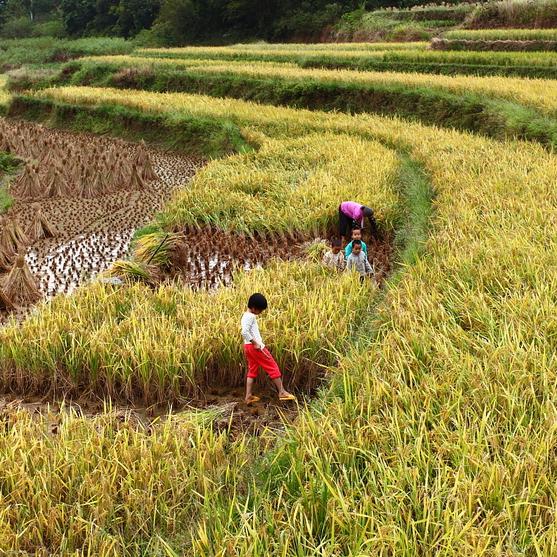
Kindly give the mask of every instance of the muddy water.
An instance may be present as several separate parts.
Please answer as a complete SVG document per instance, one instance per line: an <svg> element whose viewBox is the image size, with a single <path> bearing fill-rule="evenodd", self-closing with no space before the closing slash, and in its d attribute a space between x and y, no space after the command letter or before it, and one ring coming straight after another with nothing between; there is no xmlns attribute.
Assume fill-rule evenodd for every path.
<svg viewBox="0 0 557 557"><path fill-rule="evenodd" d="M271 236L263 239L225 232L207 227L193 231L187 229L183 231L183 244L174 257L174 272L190 285L202 288L210 288L231 284L233 272L238 269L248 270L262 267L273 258L288 261L307 259L306 249L310 243L320 239L301 236L291 239L278 236ZM390 272L393 247L392 239L388 237L377 239L366 239L370 261L374 265L377 281L381 284ZM331 232L329 238L335 233Z"/></svg>
<svg viewBox="0 0 557 557"><path fill-rule="evenodd" d="M26 255L26 260L33 274L39 278L39 288L46 299L61 293L69 294L82 283L92 279L109 268L112 262L125 256L128 252L134 229L113 234L95 232L93 233L80 234L67 242L63 243L55 241L46 242L42 250L37 250L34 246L30 247Z"/></svg>

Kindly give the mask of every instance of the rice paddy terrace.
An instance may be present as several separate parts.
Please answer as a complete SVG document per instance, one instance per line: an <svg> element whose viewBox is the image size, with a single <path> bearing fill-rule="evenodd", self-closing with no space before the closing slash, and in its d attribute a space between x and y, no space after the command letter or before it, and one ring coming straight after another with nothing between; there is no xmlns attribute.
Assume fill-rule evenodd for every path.
<svg viewBox="0 0 557 557"><path fill-rule="evenodd" d="M148 150L144 145L135 145L96 136L71 134L28 123L3 121L1 130L3 149L24 161L23 169L9 187L15 202L4 216L2 244L3 269L9 272L11 260L19 253L25 254L25 266L35 277L26 281L28 289L13 281L4 290L6 296L21 308L41 297L50 298L59 293L70 293L84 280L104 271L117 259L127 253L134 231L147 222L169 197L172 191L191 177L198 165L199 161Z"/></svg>
<svg viewBox="0 0 557 557"><path fill-rule="evenodd" d="M5 429L0 439L3 478L0 547L11 551L55 555L533 555L554 553L556 409L557 219L553 53L430 52L425 46L343 45L237 47L140 51L131 56L79 60L44 73L13 76L0 129L1 148L23 162L6 187L14 202L2 217L2 303L11 316L0 330L0 382L5 395L0 410ZM260 324L290 387L301 395L299 407L274 404L268 392L252 411L237 403L245 375L237 322L250 292L265 291L271 304ZM339 200L351 198L373 207L382 233L369 247L381 280L362 285L349 274L330 274L318 264L319 239L332 234ZM168 403L183 411L168 413Z"/></svg>

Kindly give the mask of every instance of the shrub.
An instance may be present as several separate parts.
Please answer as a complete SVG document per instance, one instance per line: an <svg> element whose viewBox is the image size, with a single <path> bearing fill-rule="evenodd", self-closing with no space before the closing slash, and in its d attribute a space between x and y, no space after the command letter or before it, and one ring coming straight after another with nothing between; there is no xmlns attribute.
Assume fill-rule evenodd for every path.
<svg viewBox="0 0 557 557"><path fill-rule="evenodd" d="M14 19L7 21L1 29L0 36L7 39L14 39L27 38L33 36L33 23L26 17L22 17L20 18Z"/></svg>
<svg viewBox="0 0 557 557"><path fill-rule="evenodd" d="M501 0L503 1L489 3L477 6L466 21L466 26L471 27L525 27L548 28L557 27L557 0Z"/></svg>

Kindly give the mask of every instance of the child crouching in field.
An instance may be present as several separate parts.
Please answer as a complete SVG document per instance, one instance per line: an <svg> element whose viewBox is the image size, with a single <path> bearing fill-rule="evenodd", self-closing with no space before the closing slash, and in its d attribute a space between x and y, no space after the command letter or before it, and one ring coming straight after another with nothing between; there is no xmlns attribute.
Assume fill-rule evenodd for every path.
<svg viewBox="0 0 557 557"><path fill-rule="evenodd" d="M255 380L258 376L260 366L267 373L277 389L280 401L296 400L296 397L284 389L281 372L276 362L271 354L264 344L259 329L256 316L262 313L268 306L266 298L262 294L256 293L248 299L248 309L244 314L241 320L242 334L244 342L244 351L248 366L248 371L246 383L246 392L245 401L248 405L260 400L260 398L252 394L253 386Z"/></svg>
<svg viewBox="0 0 557 557"><path fill-rule="evenodd" d="M345 258L344 254L342 250L342 240L335 238L331 240L330 247L332 248L324 254L322 263L326 267L331 270L343 271L346 265Z"/></svg>
<svg viewBox="0 0 557 557"><path fill-rule="evenodd" d="M362 244L361 240L352 240L352 252L348 258L346 267L347 271L357 271L360 275L360 280L363 282L366 277L374 277L374 270L362 248Z"/></svg>

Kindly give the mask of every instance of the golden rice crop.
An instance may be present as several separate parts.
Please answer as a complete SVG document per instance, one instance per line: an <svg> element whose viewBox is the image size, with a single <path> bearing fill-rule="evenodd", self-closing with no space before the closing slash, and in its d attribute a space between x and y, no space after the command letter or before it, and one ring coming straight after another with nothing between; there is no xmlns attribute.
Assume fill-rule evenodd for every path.
<svg viewBox="0 0 557 557"><path fill-rule="evenodd" d="M406 51L417 52L428 48L428 43L422 42L409 42L407 43L361 43L315 44L311 45L303 44L242 44L220 47L190 47L168 48L141 48L136 50L134 55L141 56L157 56L161 54L165 56L189 58L201 57L211 59L227 58L234 59L241 59L251 56L259 56L264 59L280 61L288 61L289 58L298 57L305 54L318 56L323 55L338 55L342 57L363 56L376 53Z"/></svg>
<svg viewBox="0 0 557 557"><path fill-rule="evenodd" d="M401 85L407 87L425 87L443 90L458 94L473 93L520 103L549 112L555 112L557 108L557 92L553 80L545 79L518 78L494 76L485 77L473 76L449 76L415 73L391 72L367 72L351 70L336 70L301 68L293 64L281 64L269 62L253 62L249 63L230 61L225 64L218 60L146 58L127 56L110 56L87 59L94 62L114 64L118 66L151 68L155 70L159 67L194 67L196 73L245 75L252 77L274 77L306 82L370 85Z"/></svg>
<svg viewBox="0 0 557 557"><path fill-rule="evenodd" d="M239 321L250 294L257 290L267 292L271 309L262 319L262 332L293 386L309 388L317 383L321 365L331 363L331 350L340 348L345 341L354 318L366 309L373 291L373 286L361 287L359 281L349 274L339 275L329 273L318 264L276 262L266 269L237 274L233 288L222 288L215 292L196 291L180 286L163 286L154 291L140 284L123 287L115 287L97 283L79 290L72 296L56 298L21 324L0 330L0 365L3 382L7 385L18 383L21 390L41 392L48 388L63 389L71 381L76 391L86 385L96 392L118 398L143 399L148 402L172 400L181 395L193 395L203 384L222 385L241 384L244 376ZM326 324L327 333L320 328Z"/></svg>
<svg viewBox="0 0 557 557"><path fill-rule="evenodd" d="M290 49L286 47L276 51L260 47L256 44L240 48L226 47L190 47L137 49L136 54L140 56L182 58L201 58L231 60L255 60L287 62L321 62L346 64L347 63L361 64L366 62L403 63L430 63L508 66L527 66L554 67L554 53L548 52L496 52L438 51L419 48L394 50L388 45L379 50L360 49L357 45L352 49L340 50L328 49L311 51L302 46Z"/></svg>
<svg viewBox="0 0 557 557"><path fill-rule="evenodd" d="M270 51L274 52L293 51L323 51L332 52L350 50L404 50L425 49L429 46L429 42L402 42L398 43L388 42L373 42L367 43L363 42L353 43L316 43L312 44L304 43L290 43L286 44L280 43L263 43L259 42L254 44L237 44L226 47L231 50L238 51L246 50L250 51L255 48L259 51Z"/></svg>
<svg viewBox="0 0 557 557"><path fill-rule="evenodd" d="M443 38L452 39L477 40L491 41L492 40L501 40L540 41L544 40L549 41L557 41L557 30L553 29L508 29L463 29L447 31L443 34Z"/></svg>
<svg viewBox="0 0 557 557"><path fill-rule="evenodd" d="M433 221L424 254L390 287L380 310L374 336L358 343L340 364L329 396L299 421L269 459L260 465L257 484L235 484L240 468L215 485L193 535L193 551L199 555L251 554L294 555L444 554L448 555L553 554L557 543L553 517L555 472L552 462L556 430L555 376L557 368L555 341L557 306L557 223L553 217L557 203L557 157L537 145L520 142L501 142L388 118L316 113L187 95L168 95L94 89L64 89L40 94L68 102L119 103L155 112L181 111L204 116L228 118L279 137L298 136L318 131L349 133L397 146L423 165L436 192ZM325 333L338 317L318 327ZM16 343L21 346L33 336L28 334Z"/></svg>
<svg viewBox="0 0 557 557"><path fill-rule="evenodd" d="M212 486L233 471L244 467L251 443L239 442L232 450L226 435L219 435L203 425L220 416L218 410L183 414L145 427L133 414L128 416L107 408L104 414L90 418L53 413L40 420L25 411L2 413L2 434L0 438L0 465L2 469L2 511L0 515L0 546L4 555L92 555L103 557L130 555L164 555L164 537L187 537L187 524L199 510L206 495L212 493Z"/></svg>
<svg viewBox="0 0 557 557"><path fill-rule="evenodd" d="M398 159L395 153L379 144L350 136L327 133L310 135L294 140L266 140L259 150L213 162L197 174L189 187L179 190L159 218L166 229L170 228L202 223L220 228L250 234L272 232L321 235L336 226L339 203L343 200L357 198L361 203L374 208L377 220L388 230L393 230L398 200L392 185L397 182Z"/></svg>

